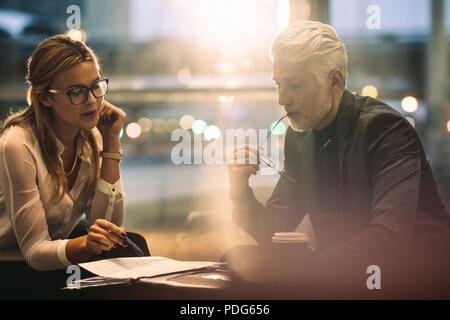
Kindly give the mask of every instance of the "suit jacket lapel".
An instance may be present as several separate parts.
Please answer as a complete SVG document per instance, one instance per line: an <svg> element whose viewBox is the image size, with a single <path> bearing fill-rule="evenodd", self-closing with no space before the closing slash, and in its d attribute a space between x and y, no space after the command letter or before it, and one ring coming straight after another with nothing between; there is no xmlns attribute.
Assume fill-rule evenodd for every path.
<svg viewBox="0 0 450 320"><path fill-rule="evenodd" d="M344 91L339 108L338 116L337 131L338 156L339 168L339 190L342 186L342 177L344 158L347 152L349 144L351 137L351 133L353 132L356 121L354 121L359 112L354 108L354 103L355 97L352 93L345 89Z"/></svg>
<svg viewBox="0 0 450 320"><path fill-rule="evenodd" d="M314 136L311 131L309 134L302 147L302 159L301 172L304 178L302 182L302 186L304 193L306 196L306 206L309 214L310 213L318 211L319 199L319 192L317 176L316 171L316 153L314 140Z"/></svg>

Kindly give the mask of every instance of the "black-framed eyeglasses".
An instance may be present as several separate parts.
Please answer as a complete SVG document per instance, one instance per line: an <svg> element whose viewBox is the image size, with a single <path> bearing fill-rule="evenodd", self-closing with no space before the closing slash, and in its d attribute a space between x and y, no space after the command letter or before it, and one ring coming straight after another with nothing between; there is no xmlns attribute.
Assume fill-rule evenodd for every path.
<svg viewBox="0 0 450 320"><path fill-rule="evenodd" d="M103 97L107 94L109 79L100 79L94 83L91 87L81 86L74 86L66 90L62 90L50 89L47 91L50 93L62 93L66 94L69 98L72 104L76 105L84 103L88 100L89 92L93 93L94 97L99 98Z"/></svg>
<svg viewBox="0 0 450 320"><path fill-rule="evenodd" d="M283 169L280 171L276 168L275 164L268 157L264 155L259 153L258 155L259 157L266 165L270 167L277 172L280 176L284 178L290 182L296 184L297 180L288 174L287 173L285 169ZM269 132L263 142L258 145L260 149L267 140L272 133L272 132L278 125L282 120L288 116L288 114L286 114L277 121L276 124L269 129Z"/></svg>

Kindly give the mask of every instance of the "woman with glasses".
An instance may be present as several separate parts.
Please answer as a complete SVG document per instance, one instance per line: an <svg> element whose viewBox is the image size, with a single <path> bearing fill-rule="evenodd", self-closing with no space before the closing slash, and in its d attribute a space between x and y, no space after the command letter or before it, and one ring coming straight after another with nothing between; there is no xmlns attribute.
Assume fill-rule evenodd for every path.
<svg viewBox="0 0 450 320"><path fill-rule="evenodd" d="M119 163L121 158L119 134L125 119L125 113L105 100L109 80L102 78L98 61L93 51L82 42L73 40L66 36L58 35L41 42L28 61L27 80L30 85L27 95L28 107L21 111L8 117L3 123L0 133L0 259L3 267L18 268L19 262L9 264L5 261L23 261L34 270L44 271L60 269L82 262L118 246L127 247L125 228L120 227L124 218L124 198ZM85 213L88 234L74 239L67 239ZM60 287L65 283L62 277Z"/></svg>

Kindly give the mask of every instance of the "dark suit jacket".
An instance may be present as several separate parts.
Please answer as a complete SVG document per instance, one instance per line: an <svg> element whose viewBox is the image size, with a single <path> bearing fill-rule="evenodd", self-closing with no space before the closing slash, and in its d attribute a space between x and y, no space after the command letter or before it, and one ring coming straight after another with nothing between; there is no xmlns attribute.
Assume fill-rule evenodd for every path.
<svg viewBox="0 0 450 320"><path fill-rule="evenodd" d="M439 196L433 176L420 139L415 130L403 116L381 101L368 97L363 97L345 90L337 113L337 139L339 178L338 186L333 197L320 193L316 186L314 142L311 133L300 133L288 128L285 144L285 168L288 174L295 177L298 183L294 184L281 177L265 206L258 202L250 188L243 194L231 197L234 203L233 219L261 244L269 243L274 232L285 231L294 231L305 215L309 213L317 242L317 251L322 259L329 262L361 257L391 259L409 257L411 253L436 251L441 255L450 255L450 218ZM336 203L326 203L330 199L341 199Z"/></svg>

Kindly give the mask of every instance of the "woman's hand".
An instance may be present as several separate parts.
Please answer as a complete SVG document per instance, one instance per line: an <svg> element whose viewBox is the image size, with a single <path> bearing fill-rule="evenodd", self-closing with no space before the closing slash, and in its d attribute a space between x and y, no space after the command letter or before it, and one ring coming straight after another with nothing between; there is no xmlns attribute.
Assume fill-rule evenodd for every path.
<svg viewBox="0 0 450 320"><path fill-rule="evenodd" d="M102 105L102 109L97 126L102 136L103 140L104 149L106 152L109 146L115 146L118 144L120 131L123 127L126 115L121 109L113 105L105 100Z"/></svg>
<svg viewBox="0 0 450 320"><path fill-rule="evenodd" d="M108 251L120 245L127 248L128 245L125 239L126 237L126 232L125 228L116 226L116 225L106 220L102 219L97 219L94 224L90 226L86 239L85 247L90 255L96 255L100 254L104 251Z"/></svg>

